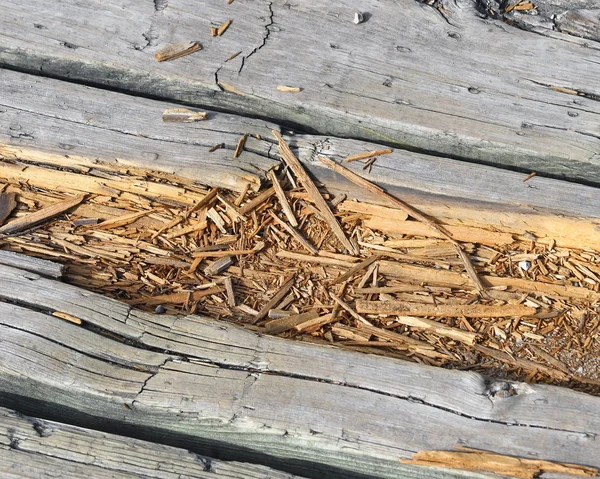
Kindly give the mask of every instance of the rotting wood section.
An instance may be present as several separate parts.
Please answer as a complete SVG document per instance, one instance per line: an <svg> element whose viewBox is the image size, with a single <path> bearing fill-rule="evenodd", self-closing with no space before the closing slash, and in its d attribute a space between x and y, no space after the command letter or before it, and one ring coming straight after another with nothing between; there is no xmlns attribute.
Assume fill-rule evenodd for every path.
<svg viewBox="0 0 600 479"><path fill-rule="evenodd" d="M546 36L522 30L496 20L482 18L472 0L427 4L407 0L393 3L346 1L334 5L324 1L293 4L283 0L252 2L198 2L172 0L157 10L152 3L126 2L118 5L90 2L83 5L73 0L50 6L42 2L21 3L4 0L0 4L8 19L0 25L0 64L6 67L201 106L264 118L332 136L364 139L474 161L523 169L598 184L600 176L598 151L600 78L597 41L543 29ZM181 41L200 41L203 50L174 61L157 64L152 55L163 47ZM516 10L509 13L507 20L516 23L533 18L527 11ZM216 29L231 19L228 30L219 36L211 36L211 27ZM355 10L367 13L365 22L357 25L352 22ZM279 85L292 85L301 89L296 94L277 90Z"/></svg>
<svg viewBox="0 0 600 479"><path fill-rule="evenodd" d="M197 316L179 317L154 315L135 311L111 299L10 267L2 267L1 296L12 301L1 303L0 388L8 407L17 405L25 413L35 409L41 417L107 430L118 430L142 438L151 436L204 454L218 445L219 457L254 461L310 477L322 477L323 472L351 478L364 474L376 477L458 477L449 472L434 473L397 462L420 450L453 449L457 444L511 455L593 466L598 466L599 451L595 438L600 428L598 398L555 387L489 380L475 373L451 371L308 344L290 343ZM60 310L83 319L82 327L44 313Z"/></svg>
<svg viewBox="0 0 600 479"><path fill-rule="evenodd" d="M4 479L22 479L34 477L59 477L63 479L79 479L86 477L97 479L271 479L302 479L298 476L253 464L221 461L185 450L122 436L97 431L23 415L0 407L0 473Z"/></svg>
<svg viewBox="0 0 600 479"><path fill-rule="evenodd" d="M279 164L277 149L270 131L275 125L234 115L211 112L208 120L195 123L174 124L161 122L162 112L173 105L3 70L0 74L0 88L8 94L0 102L0 154L6 158L32 161L32 167L26 170L3 164L1 177L32 181L36 176L35 164L48 164L90 174L83 187L87 193L109 194L122 186L108 178L92 177L106 164L111 168L158 170L199 182L241 191L249 185L252 190L257 190L267 171ZM438 219L457 225L477 225L521 235L528 231L541 238L553 238L559 245L597 247L600 243L597 226L600 208L600 198L597 189L536 177L524 182L522 174L399 150L379 157L368 172L354 161L347 166ZM313 159L319 154L338 161L352 154L378 149L373 143L307 135L288 137L302 164L332 192L342 192L355 199L382 202L379 198L343 179ZM183 201L181 193L139 181L133 192ZM67 173L46 171L44 175L45 186L52 180L57 189L76 188L82 179L73 180ZM237 159L232 156L240 136L249 134L242 153ZM381 210L380 219L373 218L373 227L380 227L388 212ZM222 144L221 148L211 152L212 147ZM93 181L98 185L90 190Z"/></svg>

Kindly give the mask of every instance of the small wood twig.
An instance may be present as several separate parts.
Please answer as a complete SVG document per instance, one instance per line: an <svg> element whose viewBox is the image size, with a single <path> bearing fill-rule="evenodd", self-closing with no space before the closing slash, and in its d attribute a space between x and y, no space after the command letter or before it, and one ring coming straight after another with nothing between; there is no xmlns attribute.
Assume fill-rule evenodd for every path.
<svg viewBox="0 0 600 479"><path fill-rule="evenodd" d="M285 195L285 193L277 177L276 173L271 169L268 174L271 181L275 190L277 196L284 212L291 226L295 228L299 226L296 218L290 205Z"/></svg>

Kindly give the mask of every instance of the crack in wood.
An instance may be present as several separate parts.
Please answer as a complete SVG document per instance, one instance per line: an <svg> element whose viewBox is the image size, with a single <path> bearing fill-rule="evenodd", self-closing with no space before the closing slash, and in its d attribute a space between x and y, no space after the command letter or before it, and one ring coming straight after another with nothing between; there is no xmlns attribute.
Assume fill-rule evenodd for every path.
<svg viewBox="0 0 600 479"><path fill-rule="evenodd" d="M256 47L247 55L242 57L241 64L237 74L240 74L245 66L245 62L252 56L260 50L265 46L271 34L271 28L274 24L274 15L273 2L269 2L268 6L269 12L269 18L268 23L264 25L265 32L261 44Z"/></svg>

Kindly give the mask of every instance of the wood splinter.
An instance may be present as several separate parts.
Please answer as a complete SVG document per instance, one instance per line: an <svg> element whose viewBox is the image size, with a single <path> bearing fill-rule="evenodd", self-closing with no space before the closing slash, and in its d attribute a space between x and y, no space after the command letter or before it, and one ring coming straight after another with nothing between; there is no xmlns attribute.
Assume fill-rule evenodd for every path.
<svg viewBox="0 0 600 479"><path fill-rule="evenodd" d="M208 119L208 114L206 112L196 111L191 110L187 108L171 108L165 110L162 115L163 122L180 122L187 123L201 121Z"/></svg>
<svg viewBox="0 0 600 479"><path fill-rule="evenodd" d="M183 57L201 49L201 45L197 42L193 41L186 41L167 46L160 50L155 53L155 59L159 62L167 61Z"/></svg>

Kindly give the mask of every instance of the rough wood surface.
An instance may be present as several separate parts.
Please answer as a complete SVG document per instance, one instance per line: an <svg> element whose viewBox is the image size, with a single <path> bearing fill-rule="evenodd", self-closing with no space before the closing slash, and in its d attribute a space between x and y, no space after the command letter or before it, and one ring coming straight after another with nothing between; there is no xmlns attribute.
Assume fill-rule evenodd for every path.
<svg viewBox="0 0 600 479"><path fill-rule="evenodd" d="M1 0L0 5L7 20L0 25L0 65L44 75L93 84L296 125L327 135L371 140L485 163L504 165L598 184L600 180L599 134L600 46L596 41L543 29L541 36L481 15L477 8L484 1L461 0L432 3L399 0L395 2L345 0L334 5L324 0L295 3L279 0L221 2L181 0L162 2L67 1L56 3ZM199 41L204 49L184 58L158 64L152 56L165 46L182 41ZM224 36L211 37L211 29L229 20L233 20ZM512 24L535 17L529 12L510 12ZM277 90L278 85L294 85L302 91L293 94ZM365 23L353 24L354 11L364 12Z"/></svg>
<svg viewBox="0 0 600 479"><path fill-rule="evenodd" d="M3 479L59 478L66 479L79 479L86 477L97 479L250 479L295 479L300 477L262 466L244 463L221 461L185 450L122 436L97 431L23 415L8 409L0 408L0 473Z"/></svg>
<svg viewBox="0 0 600 479"><path fill-rule="evenodd" d="M279 164L275 142L270 132L274 125L229 114L210 112L208 120L195 123L162 123L161 116L164 110L175 105L91 88L0 69L0 90L7 92L0 101L0 154L9 160L14 158L94 172L105 163L170 172L198 181L242 191L248 184L256 189L267 170ZM519 234L529 231L541 238L547 237L567 246L600 246L600 233L597 227L600 209L598 189L535 176L524 184L522 174L399 150L378 158L370 173L362 170L358 162L347 163L348 167L425 212L449 224L480 225ZM377 144L307 135L286 137L305 167L332 192L344 192L351 198L378 202L382 201L314 161L317 153L339 161L349 155L379 149ZM26 166L14 167L7 165L0 178L32 182ZM99 182L95 190L99 194L107 194L119 184L89 175L86 180ZM46 182L54 172L57 189L76 188L78 182L66 183L65 172L47 171ZM232 158L238 139L249 132L244 151L238 158ZM182 197L170 193L164 189L147 193L184 201ZM222 143L223 147L211 152L212 147ZM596 219L589 222L578 217ZM560 217L548 211L564 214Z"/></svg>
<svg viewBox="0 0 600 479"><path fill-rule="evenodd" d="M62 264L47 260L9 251L0 250L0 263L9 266L36 273L53 278L59 278L63 275L64 266Z"/></svg>
<svg viewBox="0 0 600 479"><path fill-rule="evenodd" d="M0 297L11 302L0 302L0 390L5 406L65 422L166 442L202 453L219 450L218 458L257 462L308 477L361 477L465 477L459 473L423 470L397 462L419 450L452 449L459 445L510 455L594 466L599 466L600 449L595 439L600 430L599 398L560 388L490 380L473 373L446 370L274 338L196 316L176 317L143 313L108 298L7 266L0 266ZM43 313L60 311L82 319L83 327Z"/></svg>

